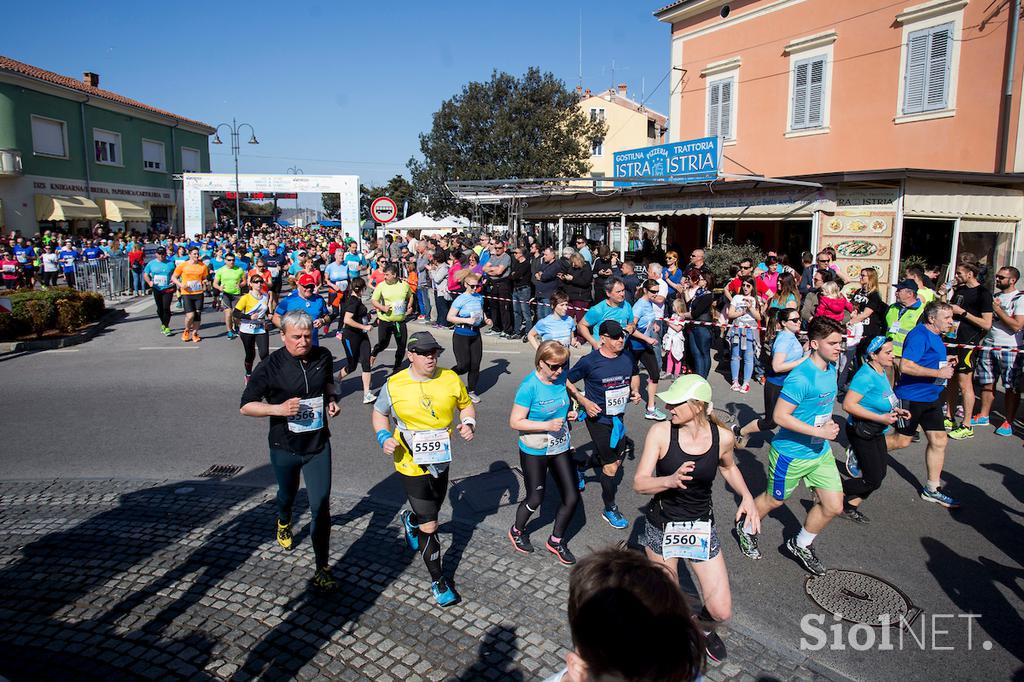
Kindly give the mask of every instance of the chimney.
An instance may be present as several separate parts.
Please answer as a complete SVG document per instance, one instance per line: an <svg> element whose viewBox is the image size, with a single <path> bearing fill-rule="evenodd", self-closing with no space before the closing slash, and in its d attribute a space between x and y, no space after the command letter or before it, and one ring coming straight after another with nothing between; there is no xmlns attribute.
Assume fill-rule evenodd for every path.
<svg viewBox="0 0 1024 682"><path fill-rule="evenodd" d="M87 71L83 73L83 82L87 85L93 87L98 87L100 79L99 74Z"/></svg>
<svg viewBox="0 0 1024 682"><path fill-rule="evenodd" d="M591 90L588 88L584 91L585 97L590 97L591 95Z"/></svg>
<svg viewBox="0 0 1024 682"><path fill-rule="evenodd" d="M578 85L577 85L575 89L577 95L581 95L582 93L582 86Z"/></svg>
<svg viewBox="0 0 1024 682"><path fill-rule="evenodd" d="M622 97L626 97L627 93L627 84L623 83L618 85L618 95Z"/></svg>

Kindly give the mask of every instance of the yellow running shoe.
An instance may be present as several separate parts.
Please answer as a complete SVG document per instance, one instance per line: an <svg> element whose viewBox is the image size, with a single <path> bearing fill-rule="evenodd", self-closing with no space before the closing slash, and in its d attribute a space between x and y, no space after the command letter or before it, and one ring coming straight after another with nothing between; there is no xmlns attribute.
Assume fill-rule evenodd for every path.
<svg viewBox="0 0 1024 682"><path fill-rule="evenodd" d="M317 569L311 581L314 588L323 592L333 592L340 589L340 585L336 579L334 579L328 567L323 567Z"/></svg>
<svg viewBox="0 0 1024 682"><path fill-rule="evenodd" d="M290 524L283 524L278 520L276 538L279 545L286 549L291 549L293 544L293 539Z"/></svg>

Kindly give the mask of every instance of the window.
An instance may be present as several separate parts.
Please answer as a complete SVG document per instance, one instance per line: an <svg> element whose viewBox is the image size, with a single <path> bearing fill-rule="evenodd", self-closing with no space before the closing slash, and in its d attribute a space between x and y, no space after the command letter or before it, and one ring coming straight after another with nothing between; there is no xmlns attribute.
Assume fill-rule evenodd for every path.
<svg viewBox="0 0 1024 682"><path fill-rule="evenodd" d="M605 121L605 108L590 108L590 120L593 122L601 122Z"/></svg>
<svg viewBox="0 0 1024 682"><path fill-rule="evenodd" d="M719 136L724 140L734 140L733 122L734 116L734 97L735 81L733 77L710 82L707 87L707 133L709 137Z"/></svg>
<svg viewBox="0 0 1024 682"><path fill-rule="evenodd" d="M201 172L201 155L199 150L185 147L181 147L181 168L183 172Z"/></svg>
<svg viewBox="0 0 1024 682"><path fill-rule="evenodd" d="M67 134L65 122L59 120L31 115L31 125L33 145L33 151L35 155L63 158L68 158L67 147Z"/></svg>
<svg viewBox="0 0 1024 682"><path fill-rule="evenodd" d="M165 157L164 144L160 142L142 139L143 165L144 169L148 171L165 172Z"/></svg>
<svg viewBox="0 0 1024 682"><path fill-rule="evenodd" d="M795 62L793 78L792 110L791 129L817 128L823 126L826 62L824 55Z"/></svg>
<svg viewBox="0 0 1024 682"><path fill-rule="evenodd" d="M950 83L953 25L951 21L945 24L912 32L907 39L904 78L902 114L911 114L947 109Z"/></svg>
<svg viewBox="0 0 1024 682"><path fill-rule="evenodd" d="M94 129L94 139L95 159L97 164L121 166L123 165L121 157L121 138L120 134L98 129Z"/></svg>
<svg viewBox="0 0 1024 682"><path fill-rule="evenodd" d="M603 156L603 138L592 142L591 152L591 156Z"/></svg>
<svg viewBox="0 0 1024 682"><path fill-rule="evenodd" d="M649 119L647 122L647 137L650 139L657 137L657 127L655 121Z"/></svg>
<svg viewBox="0 0 1024 682"><path fill-rule="evenodd" d="M594 190L598 190L602 188L604 184L602 179L606 177L606 174L603 172L591 172L591 177L595 179L592 184Z"/></svg>

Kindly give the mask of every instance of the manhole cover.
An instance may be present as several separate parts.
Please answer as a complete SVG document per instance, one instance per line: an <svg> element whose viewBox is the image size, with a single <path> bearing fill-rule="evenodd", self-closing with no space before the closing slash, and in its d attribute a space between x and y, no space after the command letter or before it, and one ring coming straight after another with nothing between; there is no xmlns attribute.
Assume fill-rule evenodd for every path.
<svg viewBox="0 0 1024 682"><path fill-rule="evenodd" d="M212 466L198 476L204 478L227 479L237 474L243 469L243 465L231 465L221 464Z"/></svg>
<svg viewBox="0 0 1024 682"><path fill-rule="evenodd" d="M827 611L840 617L847 622L865 624L877 627L892 626L909 627L921 612L901 590L884 580L868 574L845 570L828 570L825 575L808 577L805 584L805 590L811 600Z"/></svg>

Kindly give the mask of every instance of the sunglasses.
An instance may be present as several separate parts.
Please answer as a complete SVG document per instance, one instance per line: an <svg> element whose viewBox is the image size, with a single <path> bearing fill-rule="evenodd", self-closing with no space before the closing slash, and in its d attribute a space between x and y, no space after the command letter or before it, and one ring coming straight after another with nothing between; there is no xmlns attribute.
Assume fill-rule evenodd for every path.
<svg viewBox="0 0 1024 682"><path fill-rule="evenodd" d="M315 289L317 285L313 284L309 284L311 285L303 285L302 288L311 291Z"/></svg>
<svg viewBox="0 0 1024 682"><path fill-rule="evenodd" d="M256 284L260 284L264 282L262 278L250 278L250 283Z"/></svg>
<svg viewBox="0 0 1024 682"><path fill-rule="evenodd" d="M646 289L647 293L652 293L656 294L658 292L658 288L656 287L654 288L648 288Z"/></svg>
<svg viewBox="0 0 1024 682"><path fill-rule="evenodd" d="M431 350L411 350L412 353L423 357L435 357L440 355L441 351L437 349Z"/></svg>
<svg viewBox="0 0 1024 682"><path fill-rule="evenodd" d="M564 370L567 364L567 362L555 365L547 362L548 361L542 361L548 368L552 372Z"/></svg>

